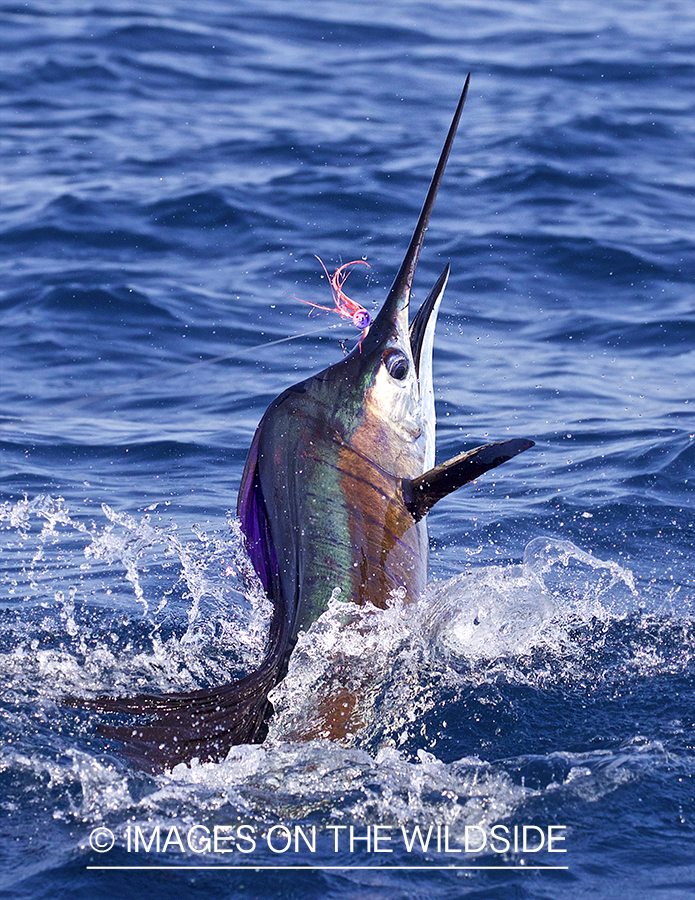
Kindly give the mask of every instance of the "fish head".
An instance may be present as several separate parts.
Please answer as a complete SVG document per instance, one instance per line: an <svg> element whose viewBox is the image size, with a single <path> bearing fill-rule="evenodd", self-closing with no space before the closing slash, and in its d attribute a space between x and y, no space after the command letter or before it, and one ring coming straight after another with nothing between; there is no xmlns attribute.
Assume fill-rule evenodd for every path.
<svg viewBox="0 0 695 900"><path fill-rule="evenodd" d="M437 315L449 273L448 264L411 323L409 317L411 278L396 281L382 308L365 336L348 357L313 378L323 395L340 398L331 411L338 435L355 449L397 477L414 477L433 465L435 450L435 421L432 358Z"/></svg>
<svg viewBox="0 0 695 900"><path fill-rule="evenodd" d="M418 476L433 465L435 421L432 376L432 353L437 314L449 272L448 265L411 323L409 319L410 303L413 282L425 236L468 92L469 76L466 82L410 243L386 300L363 338L349 356L305 382L303 388L313 394L322 413L324 425L335 426L338 437L395 477L410 478Z"/></svg>

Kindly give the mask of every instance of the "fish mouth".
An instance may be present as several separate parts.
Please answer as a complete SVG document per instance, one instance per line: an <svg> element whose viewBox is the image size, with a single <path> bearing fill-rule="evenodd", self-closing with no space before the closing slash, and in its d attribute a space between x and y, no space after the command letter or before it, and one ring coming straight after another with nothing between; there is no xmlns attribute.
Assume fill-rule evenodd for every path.
<svg viewBox="0 0 695 900"><path fill-rule="evenodd" d="M451 151L467 95L470 81L470 73L466 79L462 92L415 228L409 245L385 302L372 324L364 342L364 350L375 351L391 340L408 341L418 380L422 384L422 376L430 372L434 334L438 309L449 274L448 264L409 325L409 308L413 282L425 236L433 210L435 201Z"/></svg>
<svg viewBox="0 0 695 900"><path fill-rule="evenodd" d="M466 79L462 93L434 173L414 231L409 246L384 304L373 324L377 331L384 331L395 323L401 313L408 310L413 281L424 240L439 189L454 141L469 88L470 72ZM425 308L430 301L433 309L436 305L436 298L431 300L433 290L423 304ZM426 331L426 322L417 326L416 335ZM423 315L425 320L429 319L431 312ZM421 310L414 321L413 327L420 317Z"/></svg>
<svg viewBox="0 0 695 900"><path fill-rule="evenodd" d="M410 324L410 301L414 277L437 195L452 148L469 89L470 73L466 80L414 230L410 242L385 301L358 345L348 357L357 370L376 372L379 365L386 360L391 350L399 350L405 361L404 373L412 366L414 380L398 374L393 377L409 392L412 408L419 407L421 418L426 406L429 417L433 418L434 408L432 381L432 356L437 314L449 273L447 265ZM401 419L406 413L401 411Z"/></svg>
<svg viewBox="0 0 695 900"><path fill-rule="evenodd" d="M448 279L450 271L450 265L448 263L418 311L410 327L409 331L411 350L418 379L419 381L421 376L421 365L423 358L430 363L437 317L439 308Z"/></svg>

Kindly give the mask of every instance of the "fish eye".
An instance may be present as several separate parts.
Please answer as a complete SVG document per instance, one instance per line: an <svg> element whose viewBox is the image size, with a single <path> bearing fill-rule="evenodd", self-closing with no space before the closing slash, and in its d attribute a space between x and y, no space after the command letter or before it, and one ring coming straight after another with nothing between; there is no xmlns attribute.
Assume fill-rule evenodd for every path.
<svg viewBox="0 0 695 900"><path fill-rule="evenodd" d="M404 380L407 376L409 367L406 355L400 350L393 348L389 348L383 355L382 360L391 377L397 380Z"/></svg>

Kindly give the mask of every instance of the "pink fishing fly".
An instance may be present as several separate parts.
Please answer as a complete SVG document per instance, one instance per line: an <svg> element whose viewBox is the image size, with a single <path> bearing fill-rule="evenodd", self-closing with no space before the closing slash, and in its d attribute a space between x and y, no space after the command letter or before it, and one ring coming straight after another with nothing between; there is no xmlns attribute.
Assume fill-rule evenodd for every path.
<svg viewBox="0 0 695 900"><path fill-rule="evenodd" d="M331 312L337 312L341 318L350 320L358 328L363 329L359 341L360 350L362 341L367 334L371 323L371 317L368 311L358 303L347 296L343 290L343 285L350 272L349 267L356 265L364 265L370 267L365 260L357 260L346 263L337 268L331 277L326 267L322 260L316 256L324 271L331 287L335 306L333 308L303 300L299 301L316 308Z"/></svg>

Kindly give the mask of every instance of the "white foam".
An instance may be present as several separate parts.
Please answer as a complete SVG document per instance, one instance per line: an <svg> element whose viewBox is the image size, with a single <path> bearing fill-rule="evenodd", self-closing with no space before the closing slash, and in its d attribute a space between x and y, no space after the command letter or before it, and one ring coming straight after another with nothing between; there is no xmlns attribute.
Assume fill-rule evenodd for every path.
<svg viewBox="0 0 695 900"><path fill-rule="evenodd" d="M446 582L433 582L418 603L408 604L396 593L383 610L346 604L335 591L324 614L299 640L285 680L271 693L275 711L265 745L233 748L223 762L178 766L135 803L131 784L146 777L68 744L57 760L50 750L11 751L2 764L55 784L79 785L81 802L70 801L71 815L91 821L107 814L130 812L144 820L164 816L172 802L190 811L230 804L239 810L256 811L258 798L282 791L285 807L296 812L319 807L332 817L385 815L446 821L491 821L510 814L527 794L503 769L473 758L445 764L417 745L423 720L439 708L443 687L474 687L503 680L537 684L608 677L586 654L597 649L596 635L623 622L636 609L632 575L615 562L601 560L568 542L541 538L529 543L521 565L470 568ZM244 550L238 520L231 518L226 532L195 529L187 540L152 507L138 518L104 506L96 522L72 514L62 499L44 495L0 508L7 588L13 612L1 629L0 672L9 694L40 704L42 728L71 715L54 704L68 693L150 690L185 690L229 679L229 658L251 669L263 656L270 610ZM644 640L624 647L619 666L629 674L682 668L694 653L692 632L675 655L668 640L644 618L631 627L643 629ZM601 793L627 775L636 753L633 747L608 778L599 757L568 759L563 783L546 788ZM344 705L348 727L339 743L327 740L325 709ZM29 720L17 720L15 732L25 734ZM171 617L180 628L166 630Z"/></svg>
<svg viewBox="0 0 695 900"><path fill-rule="evenodd" d="M258 665L264 652L271 609L245 551L238 520L230 518L228 531L207 531L195 525L190 538L185 540L174 524L155 514L156 503L138 518L102 505L102 516L90 522L82 515L73 515L61 497L40 496L0 506L0 546L3 556L5 589L14 614L4 633L7 650L0 653L0 671L26 687L54 697L69 693L147 690L186 690L230 679L240 668L249 670Z"/></svg>
<svg viewBox="0 0 695 900"><path fill-rule="evenodd" d="M432 583L419 601L411 606L394 596L386 610L349 605L332 596L327 611L298 642L285 680L270 694L275 711L270 727L271 738L289 740L306 736L339 738L347 745L371 746L389 733L392 746L400 746L411 737L419 721L437 700L431 682L432 673L439 673L450 683L492 681L502 668L523 681L527 677L518 669L518 661L543 648L561 657L568 655L574 665L574 650L569 636L578 626L625 615L625 600L636 593L631 573L612 562L604 562L565 541L539 539L529 544L522 565L483 567L462 573L447 581ZM559 667L566 675L568 666L563 663Z"/></svg>

